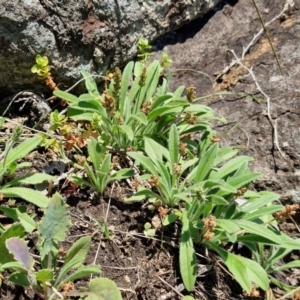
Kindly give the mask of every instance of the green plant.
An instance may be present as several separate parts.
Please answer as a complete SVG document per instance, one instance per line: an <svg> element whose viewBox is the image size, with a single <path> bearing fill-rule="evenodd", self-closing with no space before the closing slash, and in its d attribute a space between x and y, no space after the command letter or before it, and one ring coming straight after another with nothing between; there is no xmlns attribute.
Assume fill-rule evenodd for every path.
<svg viewBox="0 0 300 300"><path fill-rule="evenodd" d="M152 47L149 43L148 39L142 38L140 38L138 42L137 48L138 52L137 56L143 61L141 62L146 62L151 55L150 51L152 48Z"/></svg>
<svg viewBox="0 0 300 300"><path fill-rule="evenodd" d="M129 152L128 155L135 159L137 164L141 164L148 173L141 175L139 181L148 180L154 190L142 187L127 201L138 201L148 198L155 198L174 209L165 219L163 224L168 225L180 218L182 222L182 229L180 247L180 268L182 277L187 290L193 290L196 278L196 258L194 245L199 243L217 252L244 290L250 291L253 283L266 291L269 287L269 280L265 266L245 257L238 256L223 249L222 245L238 242L249 246L249 242L266 245L273 245L282 249L300 249L300 240L294 240L272 228L274 222L272 214L282 209L282 205L269 205L279 197L275 193L263 192L258 193L246 191L246 187L260 174L251 172L248 167L248 163L252 158L245 156L234 157L238 151L231 148L219 148L218 143L208 142L212 132L208 132L202 136L199 144L197 156L180 156L179 137L175 124L170 130L169 143L168 149L149 139L145 139L145 155L137 152ZM243 194L245 198L244 204L238 206L236 198ZM181 209L177 207L180 201L185 201L185 207Z"/></svg>
<svg viewBox="0 0 300 300"><path fill-rule="evenodd" d="M126 150L131 149L138 150L143 148L143 137L150 137L158 141L163 144L167 144L167 139L171 125L176 123L180 135L185 136L189 145L196 145L188 136L195 132L208 129L210 125L205 119L217 119L213 114L211 109L208 106L192 103L197 100L196 96L195 89L191 87L187 89L187 96L182 96L185 87L180 87L173 93L168 92L168 80L164 78L160 87L159 84L161 68L159 61L154 61L147 67L139 62L134 63L132 62L128 63L124 70L122 76L118 68L112 75L112 80L108 88L101 94L98 91L96 83L86 72L82 72L89 94L83 94L79 97L63 91L55 91L54 94L68 101L70 105L67 112L68 117L76 121L83 121L90 122L91 126L99 133L99 140L103 146L118 150Z"/></svg>
<svg viewBox="0 0 300 300"><path fill-rule="evenodd" d="M20 185L35 185L44 181L57 180L52 176L41 173L27 174L13 180L8 181L17 170L30 167L32 164L25 162L18 162L32 151L40 144L42 139L40 136L35 136L27 139L19 143L22 132L22 126L17 125L10 139L6 143L5 149L0 155L0 180L2 183L5 178L7 182L1 185L0 190L0 194L2 198L7 197L5 198L15 197L22 198L40 207L46 207L48 203L48 198L38 191L25 187L20 187ZM1 122L3 125L3 118L1 118ZM19 144L15 146L18 142Z"/></svg>
<svg viewBox="0 0 300 300"><path fill-rule="evenodd" d="M182 146L180 149L180 140L176 125L174 123L171 127L168 144L168 149L159 144L154 140L149 138L145 138L144 143L145 155L138 152L128 152L128 155L134 159L136 163L138 163L148 172L137 179L140 181L147 180L150 185L157 191L155 192L141 186L135 195L128 199L128 201L138 200L142 200L146 198L153 198L170 207L175 207L181 199L179 195L187 189L187 183L191 178L184 179L189 168L197 163L198 159L194 158L185 161L183 155L188 150Z"/></svg>
<svg viewBox="0 0 300 300"><path fill-rule="evenodd" d="M84 163L83 168L86 173L88 180L83 179L79 174L75 175L72 175L71 180L75 183L84 185L89 187L97 191L102 195L108 183L112 181L117 180L125 179L129 177L134 175L134 171L131 169L121 169L117 171L113 170L113 165L111 161L111 154L105 153L96 139L91 137L88 143L88 151L89 157L92 162L94 168L94 172L86 160Z"/></svg>
<svg viewBox="0 0 300 300"><path fill-rule="evenodd" d="M232 147L220 148L216 137L207 119L224 120L214 116L209 107L193 103L197 100L195 87L186 88L186 95L182 96L185 87L180 87L172 94L168 89L168 78L161 78L164 64L155 61L148 65L140 62L127 64L122 74L119 69L109 74L104 92L100 95L95 82L89 74L82 72L88 93L77 97L69 93L61 91L53 92L56 96L66 99L70 104L67 114L70 119L87 122L97 133L97 139L91 138L87 148L95 171L85 162L82 169L89 179L76 175L72 179L75 183L89 186L102 194L110 180L126 178L134 173L117 171L118 176L108 177L112 169L111 153L124 157L129 156L134 160L135 166L140 172L136 179L143 185L128 201L152 200L152 210L158 205L164 205L170 207L170 213L163 219L163 225L167 226L180 219L182 225L179 258L181 275L187 290L192 290L195 284L197 263L195 245L201 244L210 250L217 252L229 270L244 290L248 292L256 286L268 291L270 282L275 280L271 275L276 269L276 258L282 258L281 254L300 248L300 240L294 240L273 228L276 223L272 215L282 209L282 205L275 205L271 203L279 198L276 194L267 192L256 193L247 190L252 181L258 178L260 174L251 172L247 164L253 159L247 156L237 156L238 150ZM228 250L230 244L238 243L249 248L256 259L251 261L252 256L242 257ZM270 260L260 258L262 250L267 251L271 245ZM146 222L144 234L152 234L151 227ZM164 57L163 62L168 62L168 57ZM192 135L197 133L197 139ZM244 197L241 204L240 197ZM287 263L286 267L293 266Z"/></svg>
<svg viewBox="0 0 300 300"><path fill-rule="evenodd" d="M44 215L37 227L40 241L38 247L41 257L41 267L37 268L27 246L27 243L23 240L24 230L21 224L17 223L13 224L14 231L3 233L0 239L0 249L3 254L0 258L0 271L9 270L12 272L8 279L18 285L26 286L30 286L34 291L38 295L43 299L66 299L70 292L73 295L81 295L81 291L74 291L73 281L85 277L91 274L97 274L101 272L98 266L83 266L91 244L91 236L85 236L76 241L66 253L58 244L65 240L67 227L71 225L68 208L60 194L56 194L50 199ZM100 300L101 290L99 292L96 287L102 285L101 281L91 282L89 291L91 294L96 293ZM119 292L115 286L107 288L118 297ZM59 260L60 257L65 259L62 264ZM3 241L7 249L3 249ZM107 300L112 298L103 298ZM104 291L106 289L102 286Z"/></svg>
<svg viewBox="0 0 300 300"><path fill-rule="evenodd" d="M39 54L37 54L35 59L36 63L31 69L31 72L34 73L43 78L45 78L51 75L50 70L49 62L47 56L42 56Z"/></svg>

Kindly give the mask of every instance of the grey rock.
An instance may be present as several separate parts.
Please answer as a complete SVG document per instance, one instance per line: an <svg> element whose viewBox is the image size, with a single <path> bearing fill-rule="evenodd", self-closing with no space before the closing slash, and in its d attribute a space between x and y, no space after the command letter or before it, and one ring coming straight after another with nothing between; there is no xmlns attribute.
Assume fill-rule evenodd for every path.
<svg viewBox="0 0 300 300"><path fill-rule="evenodd" d="M243 67L236 65L222 75L222 71L234 60L231 49L240 57L243 51L262 27L252 2L247 0L232 0L217 11L209 13L205 20L196 20L172 33L166 35L157 41L156 45L159 50L153 57L158 59L163 51L168 53L173 60L172 69L173 76L171 84L172 90L181 85L187 86L192 85L196 87L198 97L223 92L231 92L222 96L204 97L202 103L210 105L217 115L226 117L228 124L215 124L215 129L221 140L221 146L237 146L245 149L239 154L245 154L254 158L250 168L255 172L259 172L263 175L255 182L254 187L258 190L271 190L279 193L283 202L299 202L300 178L300 64L300 6L299 1L283 1L291 4L290 8L279 18L267 26L285 76L281 76L280 72L268 41L265 35L261 35L245 55L243 62L248 68L252 67L257 80L262 89L270 98L270 108L272 120L276 125L278 141L283 157L274 143L274 130L265 113L267 109L266 99L257 89L253 79ZM283 9L283 2L279 0L270 1L266 0L260 0L259 5L263 19L268 22L278 15ZM245 92L253 96L248 98L239 96L238 92Z"/></svg>
<svg viewBox="0 0 300 300"><path fill-rule="evenodd" d="M81 70L93 73L102 74L110 67L123 64L136 55L136 44L140 37L147 38L151 41L167 32L171 31L213 9L213 8L223 0L87 0L83 1L71 0L12 0L8 1L1 1L0 12L0 93L15 93L25 89L35 89L42 91L46 90L44 83L39 80L30 72L36 54L48 55L52 67L52 74L55 78L56 83L60 83L61 88L67 87L79 79Z"/></svg>

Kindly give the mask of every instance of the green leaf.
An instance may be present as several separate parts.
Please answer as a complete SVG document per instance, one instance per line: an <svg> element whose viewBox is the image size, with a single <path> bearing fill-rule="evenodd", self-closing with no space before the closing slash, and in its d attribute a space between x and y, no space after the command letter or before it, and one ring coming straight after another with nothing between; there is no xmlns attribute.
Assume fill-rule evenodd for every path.
<svg viewBox="0 0 300 300"><path fill-rule="evenodd" d="M24 266L20 263L16 261L11 261L13 262L9 262L4 264L0 264L0 272L3 272L1 271L12 269L20 271L25 271L25 270Z"/></svg>
<svg viewBox="0 0 300 300"><path fill-rule="evenodd" d="M97 85L94 79L90 74L85 71L81 71L81 73L85 80L85 85L90 95L94 97L95 98L100 96L98 90Z"/></svg>
<svg viewBox="0 0 300 300"><path fill-rule="evenodd" d="M54 91L53 94L59 98L60 98L72 103L73 104L77 104L79 101L78 97L74 96L74 95L64 91L58 90Z"/></svg>
<svg viewBox="0 0 300 300"><path fill-rule="evenodd" d="M56 280L54 286L57 287L63 282L63 280L69 271L70 271L76 267L81 262L82 258L83 257L75 257L67 263L66 262L60 270L59 273L56 278Z"/></svg>
<svg viewBox="0 0 300 300"><path fill-rule="evenodd" d="M5 118L1 117L0 118L0 127L2 127L6 120Z"/></svg>
<svg viewBox="0 0 300 300"><path fill-rule="evenodd" d="M254 213L247 213L242 216L242 219L245 220L254 220L262 216L269 215L270 215L278 211L283 209L285 207L282 205L273 205L269 206L263 207L258 210L253 212Z"/></svg>
<svg viewBox="0 0 300 300"><path fill-rule="evenodd" d="M8 279L12 282L18 285L26 287L30 285L30 284L25 273L26 272L15 272L11 274Z"/></svg>
<svg viewBox="0 0 300 300"><path fill-rule="evenodd" d="M91 160L96 171L100 170L101 161L102 155L102 150L100 145L95 138L91 137L89 142L88 143L88 153Z"/></svg>
<svg viewBox="0 0 300 300"><path fill-rule="evenodd" d="M96 279L92 279L90 283L88 296L84 299L87 300L122 300L121 293L118 289L116 285L112 280L105 278L94 278Z"/></svg>
<svg viewBox="0 0 300 300"><path fill-rule="evenodd" d="M280 236L279 236L272 231L268 229L265 225L260 225L256 223L251 221L241 220L235 220L235 223L242 229L246 230L247 232L262 236L263 237L268 239L278 244L279 245L281 245L281 241Z"/></svg>
<svg viewBox="0 0 300 300"><path fill-rule="evenodd" d="M190 228L190 223L187 217L187 212L183 210L182 219L182 230L180 244L180 259L179 257L180 265L180 271L183 282L187 290L190 291L193 289L196 281L196 271L197 265L195 251L191 235Z"/></svg>
<svg viewBox="0 0 300 300"><path fill-rule="evenodd" d="M236 224L235 220L230 220L220 219L216 219L217 227L220 227L224 230L221 230L227 232L231 234L234 233L238 233L236 232L240 231L240 227Z"/></svg>
<svg viewBox="0 0 300 300"><path fill-rule="evenodd" d="M135 62L131 61L125 67L122 74L121 89L120 93L121 103L121 114L124 116L125 107L122 107L122 103L124 103L128 89L131 77L132 77L132 72L134 64L134 63Z"/></svg>
<svg viewBox="0 0 300 300"><path fill-rule="evenodd" d="M78 264L74 266L78 268L84 261L85 260L91 245L91 237L89 236L85 236L83 237L82 237L74 243L68 251L65 258L65 264L75 258L81 258L81 260Z"/></svg>
<svg viewBox="0 0 300 300"><path fill-rule="evenodd" d="M245 213L251 213L259 209L260 209L271 202L277 200L279 197L280 196L276 194L271 192L260 192L259 194L258 192L259 198L254 198L254 201L249 200L249 201L244 204L245 205L240 206L240 210Z"/></svg>
<svg viewBox="0 0 300 300"><path fill-rule="evenodd" d="M210 176L215 179L222 179L224 178L231 173L239 168L240 165L246 161L252 161L253 159L253 158L246 156L239 156L235 158L234 158L229 161L216 172L212 174L214 175Z"/></svg>
<svg viewBox="0 0 300 300"><path fill-rule="evenodd" d="M145 156L140 153L136 152L128 152L127 154L138 162L142 164L150 173L151 174L158 176L158 174L156 170L155 166L148 157Z"/></svg>
<svg viewBox="0 0 300 300"><path fill-rule="evenodd" d="M43 270L39 270L36 274L36 280L41 282L52 281L54 278L54 271L51 269L41 269Z"/></svg>
<svg viewBox="0 0 300 300"><path fill-rule="evenodd" d="M43 173L37 173L33 174L27 174L24 176L20 177L15 180L11 181L7 184L6 183L5 187L14 186L12 185L28 184L33 185L41 183L45 181L50 181L57 182L57 179L53 176Z"/></svg>
<svg viewBox="0 0 300 300"><path fill-rule="evenodd" d="M150 158L152 162L155 162L156 160L160 161L164 158L162 158L163 154L163 147L154 140L150 138L145 138L144 146L146 154Z"/></svg>
<svg viewBox="0 0 300 300"><path fill-rule="evenodd" d="M129 141L133 141L134 137L134 135L133 131L131 127L127 125L118 125L117 128L126 134L129 140Z"/></svg>
<svg viewBox="0 0 300 300"><path fill-rule="evenodd" d="M10 262L11 262L14 260L13 255L9 253L8 249L6 247L5 243L9 238L13 237L17 237L21 238L24 237L25 233L23 226L19 223L13 223L11 227L10 227L4 231L0 237L0 247L1 251L0 260L0 264L4 264Z"/></svg>
<svg viewBox="0 0 300 300"><path fill-rule="evenodd" d="M211 170L212 166L214 165L218 149L218 143L215 143L205 152L203 156L201 156L199 163L196 169L195 177L194 178L196 182L200 182L200 181L204 180Z"/></svg>
<svg viewBox="0 0 300 300"><path fill-rule="evenodd" d="M162 199L161 196L155 193L150 190L144 188L140 188L134 195L129 198L128 198L123 201L128 202L135 201L139 201L143 200L147 198L153 198Z"/></svg>
<svg viewBox="0 0 300 300"><path fill-rule="evenodd" d="M285 270L293 268L300 268L300 260L296 260L291 262L290 262L286 264L275 267L274 266L274 271L276 272Z"/></svg>
<svg viewBox="0 0 300 300"><path fill-rule="evenodd" d="M13 163L23 158L40 144L43 138L39 135L35 135L34 137L26 139L20 144L14 148L9 151L6 157L5 162L5 165L8 166ZM3 162L4 164L4 161L0 161L0 169L4 167Z"/></svg>
<svg viewBox="0 0 300 300"><path fill-rule="evenodd" d="M66 236L67 227L71 225L71 223L69 215L69 211L65 203L63 198L57 193L52 196L49 202L49 204L45 211L44 216L41 221L38 227L38 231L43 241L42 247L40 252L43 259L52 249L54 242L59 241L64 241Z"/></svg>
<svg viewBox="0 0 300 300"><path fill-rule="evenodd" d="M145 114L141 112L136 113L138 114L131 115L127 122L128 123L133 119L137 120L140 123L144 125L147 125L148 123L148 122L147 118Z"/></svg>
<svg viewBox="0 0 300 300"><path fill-rule="evenodd" d="M179 137L177 129L175 124L174 123L171 127L170 131L169 136L168 148L170 153L170 158L172 166L173 166L174 163L178 164L179 158Z"/></svg>
<svg viewBox="0 0 300 300"><path fill-rule="evenodd" d="M172 95L163 95L158 97L157 97L152 104L152 110L153 110L158 107L162 106L165 102L169 102L173 97Z"/></svg>
<svg viewBox="0 0 300 300"><path fill-rule="evenodd" d="M128 178L132 176L134 176L134 170L132 169L127 168L119 170L112 174L109 178L109 182L113 180L120 180Z"/></svg>
<svg viewBox="0 0 300 300"><path fill-rule="evenodd" d="M77 269L78 270L72 272L69 276L64 279L61 283L65 283L72 282L78 279L81 279L87 276L94 274L100 274L101 272L99 266L81 266L81 267Z"/></svg>
<svg viewBox="0 0 300 300"><path fill-rule="evenodd" d="M227 183L233 186L238 189L245 186L259 177L260 177L261 174L259 173L250 173L248 174L244 174L240 176L237 177L233 177L233 178L227 181Z"/></svg>
<svg viewBox="0 0 300 300"><path fill-rule="evenodd" d="M178 215L174 213L170 213L170 214L166 216L166 217L163 221L163 223L162 221L163 226L167 226L174 222L178 219L179 216Z"/></svg>
<svg viewBox="0 0 300 300"><path fill-rule="evenodd" d="M34 264L34 261L29 252L27 245L24 240L23 240L18 237L13 237L8 239L7 239L5 243L7 248L17 261L21 263L27 271L31 270Z"/></svg>
<svg viewBox="0 0 300 300"><path fill-rule="evenodd" d="M265 237L260 236L256 234L243 234L245 235L238 236L237 240L242 242L246 244L247 243L255 243L255 244L259 243L267 245L273 245L275 246L279 244Z"/></svg>
<svg viewBox="0 0 300 300"><path fill-rule="evenodd" d="M212 243L207 243L209 247L216 251L221 257L228 268L238 282L245 291L250 292L252 287L252 282L257 285L261 288L266 291L269 287L269 281L268 276L265 270L256 262L244 257L230 253L224 250L216 245Z"/></svg>
<svg viewBox="0 0 300 300"><path fill-rule="evenodd" d="M38 191L27 188L21 187L11 187L9 188L0 189L0 193L4 195L4 197L12 198L17 197L17 198L21 198L41 208L46 208L49 202L49 198L48 198L40 192Z"/></svg>

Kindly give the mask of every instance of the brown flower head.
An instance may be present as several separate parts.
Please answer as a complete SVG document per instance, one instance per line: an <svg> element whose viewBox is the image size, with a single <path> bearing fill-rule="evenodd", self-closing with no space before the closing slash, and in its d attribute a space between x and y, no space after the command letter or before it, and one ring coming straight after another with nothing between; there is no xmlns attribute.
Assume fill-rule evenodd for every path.
<svg viewBox="0 0 300 300"><path fill-rule="evenodd" d="M111 96L109 95L108 90L105 90L103 93L104 98L103 103L102 103L104 107L107 111L109 113L113 113L115 108L115 99Z"/></svg>
<svg viewBox="0 0 300 300"><path fill-rule="evenodd" d="M159 180L156 176L152 174L148 180L148 183L153 187L158 187L159 185Z"/></svg>
<svg viewBox="0 0 300 300"><path fill-rule="evenodd" d="M186 96L189 103L191 103L195 101L196 95L196 88L192 86L188 87L186 89Z"/></svg>
<svg viewBox="0 0 300 300"><path fill-rule="evenodd" d="M197 121L198 118L195 114L191 113L187 113L186 117L185 118L186 122L191 125L195 125Z"/></svg>

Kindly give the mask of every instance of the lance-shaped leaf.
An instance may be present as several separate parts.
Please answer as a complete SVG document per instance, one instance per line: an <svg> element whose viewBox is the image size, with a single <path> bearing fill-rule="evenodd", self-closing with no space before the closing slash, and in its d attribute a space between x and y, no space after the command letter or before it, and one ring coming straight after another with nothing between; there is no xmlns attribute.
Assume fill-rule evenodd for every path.
<svg viewBox="0 0 300 300"><path fill-rule="evenodd" d="M182 215L182 231L180 245L180 270L183 281L185 286L188 291L191 291L194 287L196 279L196 269L197 265L195 251L191 235L190 228L190 223L187 217L186 211L184 211Z"/></svg>
<svg viewBox="0 0 300 300"><path fill-rule="evenodd" d="M47 208L39 226L38 225L38 230L40 235L43 241L41 252L42 259L51 251L54 241L65 241L67 227L71 225L71 222L69 216L69 212L65 203L62 197L56 192L50 200Z"/></svg>
<svg viewBox="0 0 300 300"><path fill-rule="evenodd" d="M16 260L22 264L27 271L30 271L33 266L34 262L34 261L30 254L28 249L27 244L24 240L18 237L13 237L6 240L6 246L9 251L13 255Z"/></svg>
<svg viewBox="0 0 300 300"><path fill-rule="evenodd" d="M10 262L11 262L14 260L12 254L10 254L6 247L5 243L9 238L14 237L24 237L25 233L24 228L20 223L13 223L13 225L11 227L4 231L0 237L0 247L1 251L0 260L0 264L4 264Z"/></svg>

